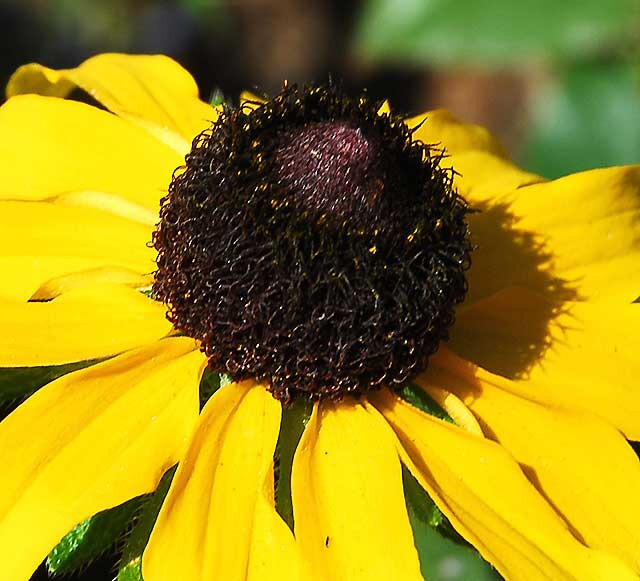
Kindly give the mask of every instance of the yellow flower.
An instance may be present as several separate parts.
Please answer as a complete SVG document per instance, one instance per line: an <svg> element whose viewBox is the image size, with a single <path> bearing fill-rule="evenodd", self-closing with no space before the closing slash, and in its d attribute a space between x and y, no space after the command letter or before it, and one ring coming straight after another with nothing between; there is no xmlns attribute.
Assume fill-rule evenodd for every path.
<svg viewBox="0 0 640 581"><path fill-rule="evenodd" d="M426 414L386 388L364 399L317 403L295 454L292 478L295 537L275 510L273 494L273 460L282 407L263 386L250 381L219 388L199 414L198 385L207 361L194 340L173 334L163 306L138 291L150 286L155 256L149 245L161 197L194 138L219 115L200 98L188 72L166 57L110 55L93 57L74 70L55 71L35 64L18 69L8 85L9 101L0 108L0 265L2 269L0 367L39 366L110 357L105 361L61 377L39 390L0 424L0 561L5 579L25 581L64 534L86 517L154 489L168 467L180 463L143 558L144 580L269 579L422 579L402 490L401 463L405 464L461 534L508 579L636 579L640 570L640 466L627 440L640 437L640 309L632 303L640 292L640 167L598 169L549 182L515 168L493 136L442 111L431 112L413 135L426 143L442 143L456 172L455 186L477 212L468 218L475 245L466 301L459 307L451 338L416 381L453 419L456 426ZM63 98L80 87L107 110ZM407 120L412 128L425 118Z"/></svg>

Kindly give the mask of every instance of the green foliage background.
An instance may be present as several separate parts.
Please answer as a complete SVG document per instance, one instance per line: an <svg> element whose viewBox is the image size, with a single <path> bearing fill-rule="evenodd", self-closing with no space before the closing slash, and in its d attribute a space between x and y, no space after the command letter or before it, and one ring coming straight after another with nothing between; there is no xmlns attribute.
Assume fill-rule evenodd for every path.
<svg viewBox="0 0 640 581"><path fill-rule="evenodd" d="M640 4L637 0L537 0L533 3L508 0L367 0L364 5L355 33L354 46L361 58L377 63L390 62L434 69L477 69L493 71L511 71L525 76L535 73L544 75L546 81L535 88L531 97L530 114L518 159L526 168L551 178L590 168L638 162L640 158L640 72L639 68Z"/></svg>

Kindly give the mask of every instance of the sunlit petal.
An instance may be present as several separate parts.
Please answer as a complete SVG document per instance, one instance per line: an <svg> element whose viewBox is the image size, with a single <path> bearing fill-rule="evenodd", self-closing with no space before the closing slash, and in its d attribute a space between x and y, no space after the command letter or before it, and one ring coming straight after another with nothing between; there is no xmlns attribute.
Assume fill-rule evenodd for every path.
<svg viewBox="0 0 640 581"><path fill-rule="evenodd" d="M520 285L551 296L572 291L575 298L613 302L633 302L640 293L640 165L593 170L571 175L554 181L526 186L478 208L482 212L470 217L470 228L477 247L469 275L470 293L473 300L486 297L507 286Z"/></svg>
<svg viewBox="0 0 640 581"><path fill-rule="evenodd" d="M174 169L183 163L183 157L174 150L161 143L144 130L105 111L77 102L35 95L24 95L9 99L0 109L0 157L3 161L0 171L0 199L38 200L73 191L90 190L120 195L130 201L155 211L159 206L159 200L166 193Z"/></svg>
<svg viewBox="0 0 640 581"><path fill-rule="evenodd" d="M481 436L484 435L481 427L473 414L461 399L449 390L448 387L439 387L430 383L428 394L448 415L457 425L471 432Z"/></svg>
<svg viewBox="0 0 640 581"><path fill-rule="evenodd" d="M482 209L482 204L494 200L500 195L514 192L517 188L545 181L540 176L524 171L508 160L483 150L470 150L445 158L441 164L445 167L450 166L455 170L454 183L458 191L469 203L474 210Z"/></svg>
<svg viewBox="0 0 640 581"><path fill-rule="evenodd" d="M258 96L254 93L245 90L241 92L240 97L240 105L251 110L252 110L265 103L265 99Z"/></svg>
<svg viewBox="0 0 640 581"><path fill-rule="evenodd" d="M512 382L490 373L450 354L442 353L418 381L430 394L433 389L449 389L461 397L477 416L491 437L502 444L519 462L529 479L567 521L570 527L588 546L617 554L636 570L640 572L640 500L637 493L640 488L640 462L622 435L607 423L591 414L536 403L516 395Z"/></svg>
<svg viewBox="0 0 640 581"><path fill-rule="evenodd" d="M461 121L448 111L443 109L436 109L406 120L408 126L414 129L413 137L429 145L436 145L445 149L448 154L457 154L465 151L476 150L485 151L499 157L507 157L506 151L502 145L488 130L483 127Z"/></svg>
<svg viewBox="0 0 640 581"><path fill-rule="evenodd" d="M94 513L119 504L135 496L152 491L165 471L181 458L198 413L198 383L205 359L191 340L184 337L164 340L98 365L66 375L41 389L0 424L0 463L3 473L0 483L0 558L3 578L13 581L27 581L44 557L73 526Z"/></svg>
<svg viewBox="0 0 640 581"><path fill-rule="evenodd" d="M513 458L497 444L419 411L385 390L372 400L393 428L401 444L400 451L408 467L460 533L476 547L507 579L623 580L638 579L624 563L610 554L585 547L574 537L561 519L526 478Z"/></svg>
<svg viewBox="0 0 640 581"><path fill-rule="evenodd" d="M229 581L276 579L299 580L297 548L291 532L275 511L273 500L273 457L281 418L281 406L263 387L247 382L224 387L214 394L205 407L184 459L179 467L161 511L143 558L143 573L146 581L186 579L190 581L207 581L214 578Z"/></svg>
<svg viewBox="0 0 640 581"><path fill-rule="evenodd" d="M98 284L111 284L124 285L136 289L149 288L153 281L152 275L142 275L133 271L119 267L100 267L102 268L89 269L75 272L71 274L55 277L44 282L33 294L30 298L31 301L47 301L79 287Z"/></svg>
<svg viewBox="0 0 640 581"><path fill-rule="evenodd" d="M375 579L422 580L403 495L400 465L392 433L374 410L368 411L361 405L349 401L337 404L325 403L316 406L295 454L292 478L292 491L296 537L317 579L353 581Z"/></svg>
<svg viewBox="0 0 640 581"><path fill-rule="evenodd" d="M502 144L484 127L462 122L443 108L406 120L408 125L415 128L413 138L445 150L446 155L439 164L443 167L451 167L455 170L454 184L458 192L470 203L471 207L477 209L477 205L527 185L544 181L540 176L522 170L510 161Z"/></svg>
<svg viewBox="0 0 640 581"><path fill-rule="evenodd" d="M163 305L128 287L111 284L95 284L76 288L51 301L26 303L0 300L0 326L3 331L0 335L0 367L33 366L54 365L109 356L148 343L165 336L173 329L166 319Z"/></svg>
<svg viewBox="0 0 640 581"><path fill-rule="evenodd" d="M149 225L136 223L93 208L71 207L49 203L18 202L0 201L0 268L4 275L0 291L0 297L26 300L44 283L48 280L78 271L106 267L119 267L141 274L147 274L155 270L155 251L148 247L152 229Z"/></svg>
<svg viewBox="0 0 640 581"><path fill-rule="evenodd" d="M379 115L392 113L391 112L391 108L390 104L388 100L385 100L378 110Z"/></svg>
<svg viewBox="0 0 640 581"><path fill-rule="evenodd" d="M84 190L65 193L48 199L47 201L62 205L95 208L131 220L153 227L158 223L158 213L117 195L94 191Z"/></svg>
<svg viewBox="0 0 640 581"><path fill-rule="evenodd" d="M7 87L7 97L27 93L66 97L74 87L79 87L107 108L120 116L144 126L162 140L170 144L183 154L188 151L192 139L211 124L217 116L216 110L199 99L197 86L192 76L175 61L163 55L134 55L110 53L97 55L85 61L75 69L54 70L35 63L22 66L12 76Z"/></svg>

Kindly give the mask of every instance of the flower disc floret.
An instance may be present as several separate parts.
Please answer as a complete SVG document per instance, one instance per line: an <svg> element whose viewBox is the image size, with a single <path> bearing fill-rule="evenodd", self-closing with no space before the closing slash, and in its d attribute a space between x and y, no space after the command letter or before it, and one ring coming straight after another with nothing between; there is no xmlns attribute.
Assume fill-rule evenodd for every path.
<svg viewBox="0 0 640 581"><path fill-rule="evenodd" d="M378 113L380 104L365 98L348 98L335 86L297 88L289 85L275 98L263 104L223 110L218 120L194 140L193 148L176 174L162 203L161 220L153 239L159 257L153 290L156 297L168 305L168 317L178 331L200 340L212 369L229 373L236 380L251 378L267 382L274 396L286 403L302 393L312 399L337 398L404 382L425 367L429 355L435 352L454 320L454 308L465 297L470 248L465 217L469 207L452 188L452 171L440 167L442 153L412 139L412 132L399 117Z"/></svg>

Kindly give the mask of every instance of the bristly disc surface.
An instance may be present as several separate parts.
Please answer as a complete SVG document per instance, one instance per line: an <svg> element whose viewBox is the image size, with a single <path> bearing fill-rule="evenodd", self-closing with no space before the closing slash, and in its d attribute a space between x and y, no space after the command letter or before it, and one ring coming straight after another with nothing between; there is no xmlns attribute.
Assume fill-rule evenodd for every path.
<svg viewBox="0 0 640 581"><path fill-rule="evenodd" d="M440 167L441 154L412 139L411 132L399 117L377 114L380 105L365 98L350 99L333 85L320 87L286 87L281 94L257 108L225 109L213 126L196 138L184 166L177 171L161 207L161 221L152 239L158 252L158 267L153 288L155 297L168 305L168 316L178 331L200 340L212 369L229 373L234 379L254 378L268 383L274 396L286 403L299 395L336 399L403 382L423 369L454 321L454 306L463 300L466 290L465 270L469 267L470 246L465 218L468 206L452 189L451 171Z"/></svg>

